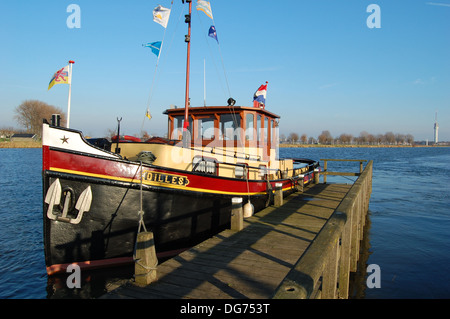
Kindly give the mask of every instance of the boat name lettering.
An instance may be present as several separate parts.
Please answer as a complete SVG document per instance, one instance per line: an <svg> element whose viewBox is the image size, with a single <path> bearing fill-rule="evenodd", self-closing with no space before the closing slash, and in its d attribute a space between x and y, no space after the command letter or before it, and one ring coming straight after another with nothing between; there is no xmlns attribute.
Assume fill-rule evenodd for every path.
<svg viewBox="0 0 450 319"><path fill-rule="evenodd" d="M163 183L167 184L171 184L181 186L186 186L189 184L189 180L186 176L176 175L151 171L144 171L143 174L143 181Z"/></svg>

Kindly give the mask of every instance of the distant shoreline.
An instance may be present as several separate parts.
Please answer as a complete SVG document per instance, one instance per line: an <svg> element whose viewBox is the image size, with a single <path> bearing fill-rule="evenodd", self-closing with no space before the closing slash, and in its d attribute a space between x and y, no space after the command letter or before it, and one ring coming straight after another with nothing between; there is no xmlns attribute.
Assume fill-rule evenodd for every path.
<svg viewBox="0 0 450 319"><path fill-rule="evenodd" d="M430 145L369 145L349 145L337 144L333 145L311 144L288 144L282 143L278 145L281 148L402 148L425 147L450 147L450 145L436 145L438 146ZM43 144L39 141L16 141L8 142L0 142L0 148L41 148Z"/></svg>
<svg viewBox="0 0 450 319"><path fill-rule="evenodd" d="M42 143L39 141L6 141L4 142L0 142L0 148L40 148L42 147Z"/></svg>
<svg viewBox="0 0 450 319"><path fill-rule="evenodd" d="M288 144L282 143L278 146L281 148L403 148L426 147L449 147L450 145L435 145L437 146L431 145L354 145L336 144L332 145L314 144Z"/></svg>

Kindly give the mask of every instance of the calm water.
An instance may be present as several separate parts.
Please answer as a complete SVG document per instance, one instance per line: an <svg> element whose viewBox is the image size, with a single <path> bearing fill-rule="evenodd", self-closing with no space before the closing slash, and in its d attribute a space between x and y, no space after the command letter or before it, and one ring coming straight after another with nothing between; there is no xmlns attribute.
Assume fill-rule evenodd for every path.
<svg viewBox="0 0 450 319"><path fill-rule="evenodd" d="M362 259L362 270L369 264L378 264L381 270L381 288L359 289L356 294L362 298L450 298L450 207L450 189L448 185L450 181L450 148L312 148L308 149L280 149L280 155L284 157L370 159L374 160L373 187L369 209L368 243ZM42 225L41 149L0 149L0 267L0 298L42 299L47 298L84 298L95 297L103 293L107 286L131 277L132 269L121 269L83 274L83 289L64 290L66 276L48 278L45 271ZM349 167L337 163L328 165L330 170L357 170L359 164L353 164ZM351 182L347 179L329 178L329 182ZM364 277L358 281L364 286Z"/></svg>

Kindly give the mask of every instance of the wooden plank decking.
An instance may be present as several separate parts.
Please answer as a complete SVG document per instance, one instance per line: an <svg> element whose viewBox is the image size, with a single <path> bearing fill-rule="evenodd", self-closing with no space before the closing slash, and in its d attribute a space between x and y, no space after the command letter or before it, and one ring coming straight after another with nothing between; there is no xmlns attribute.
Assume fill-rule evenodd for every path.
<svg viewBox="0 0 450 319"><path fill-rule="evenodd" d="M158 281L147 286L140 287L130 282L101 297L104 298L146 298L201 299L212 298L216 299L239 298L271 298L280 284L319 232L353 185L339 184L318 184L306 187L303 193L295 193L284 199L284 205L280 207L270 206L244 221L244 229L238 232L226 230L171 259L159 265L157 269Z"/></svg>

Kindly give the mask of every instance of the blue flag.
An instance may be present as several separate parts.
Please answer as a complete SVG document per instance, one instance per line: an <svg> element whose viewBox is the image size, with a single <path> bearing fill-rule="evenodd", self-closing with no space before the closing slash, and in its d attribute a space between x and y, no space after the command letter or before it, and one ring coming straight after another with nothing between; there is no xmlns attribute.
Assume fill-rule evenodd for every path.
<svg viewBox="0 0 450 319"><path fill-rule="evenodd" d="M159 57L160 49L161 51L161 46L162 42L160 41L156 41L158 42L148 43L142 46L147 47L151 49L153 53Z"/></svg>
<svg viewBox="0 0 450 319"><path fill-rule="evenodd" d="M214 25L212 25L209 30L208 36L212 37L213 38L219 43L217 36L217 33Z"/></svg>

